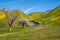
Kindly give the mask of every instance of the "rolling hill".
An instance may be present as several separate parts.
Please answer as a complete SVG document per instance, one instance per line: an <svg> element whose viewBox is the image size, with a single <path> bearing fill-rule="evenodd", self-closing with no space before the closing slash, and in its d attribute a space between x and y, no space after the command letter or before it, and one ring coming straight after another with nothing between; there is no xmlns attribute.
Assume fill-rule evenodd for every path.
<svg viewBox="0 0 60 40"><path fill-rule="evenodd" d="M45 19L42 21L46 21L48 24L49 22L52 23L52 22L58 24L56 23L60 24L60 6L57 7L49 12L47 15L45 15L43 19Z"/></svg>
<svg viewBox="0 0 60 40"><path fill-rule="evenodd" d="M30 18L34 20L37 20L43 23L49 24L50 23L56 24L60 24L60 6L58 6L52 10L50 10L46 12L34 12L30 14L29 14L28 18Z"/></svg>
<svg viewBox="0 0 60 40"><path fill-rule="evenodd" d="M4 11L3 13L0 9L0 20L5 17Z"/></svg>
<svg viewBox="0 0 60 40"><path fill-rule="evenodd" d="M33 12L31 13L28 15L27 14L28 18L28 19L33 20L38 20L39 22L39 18L40 18L45 15L47 14L44 12Z"/></svg>
<svg viewBox="0 0 60 40"><path fill-rule="evenodd" d="M19 23L17 23L19 19L25 17L26 16L23 11L17 10L18 9L10 11L7 13L9 18L9 15L11 19L12 18L15 16L13 15L17 15L16 10L18 13L18 17L15 22L14 26L15 26ZM4 26L2 27L7 26L7 20L4 12L1 10L0 13L0 27L1 27Z"/></svg>
<svg viewBox="0 0 60 40"><path fill-rule="evenodd" d="M27 15L25 15L23 11L19 10L18 9L19 14L19 18L17 20L21 18L27 17L29 20L36 20L42 22L42 24L46 23L47 24L51 24L49 23L55 24L59 24L60 26L60 6L58 6L52 10L48 10L47 12L33 12ZM3 12L1 10L0 12L0 19L3 19L5 16ZM10 14L15 13L16 10L12 10L11 12L10 10Z"/></svg>
<svg viewBox="0 0 60 40"><path fill-rule="evenodd" d="M30 13L29 15L26 15L24 14L25 13L19 10L18 11L19 12L19 15L18 18L15 21L12 27L12 31L9 31L9 29L8 30L7 19L5 18L5 16L3 16L4 14L2 11L0 11L0 40L60 40L60 6L57 7L54 9L46 12L32 12L32 13ZM26 26L23 28L20 25L18 25L18 19L23 18L23 17L27 17L29 20L36 20L40 22L42 22L42 25L41 24L39 26ZM17 10L13 10L9 12L11 16L12 13L16 13ZM12 15L13 16L13 15ZM46 24L45 23L46 23ZM45 24L45 25L44 25Z"/></svg>

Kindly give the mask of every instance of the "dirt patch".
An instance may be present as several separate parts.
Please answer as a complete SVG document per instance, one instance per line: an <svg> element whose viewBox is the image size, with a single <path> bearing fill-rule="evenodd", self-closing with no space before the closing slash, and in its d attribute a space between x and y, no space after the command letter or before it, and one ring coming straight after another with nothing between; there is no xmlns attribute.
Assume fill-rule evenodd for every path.
<svg viewBox="0 0 60 40"><path fill-rule="evenodd" d="M0 37L2 36L6 36L9 35L18 33L19 32L15 32L11 33L1 34Z"/></svg>

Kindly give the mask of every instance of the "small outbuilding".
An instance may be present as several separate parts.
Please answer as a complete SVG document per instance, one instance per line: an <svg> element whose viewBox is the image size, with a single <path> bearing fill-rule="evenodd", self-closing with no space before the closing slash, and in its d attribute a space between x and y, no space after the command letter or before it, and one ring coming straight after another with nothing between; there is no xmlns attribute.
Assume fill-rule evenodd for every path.
<svg viewBox="0 0 60 40"><path fill-rule="evenodd" d="M35 20L31 20L33 21L30 21L30 24L34 26L40 25L41 24L37 21Z"/></svg>

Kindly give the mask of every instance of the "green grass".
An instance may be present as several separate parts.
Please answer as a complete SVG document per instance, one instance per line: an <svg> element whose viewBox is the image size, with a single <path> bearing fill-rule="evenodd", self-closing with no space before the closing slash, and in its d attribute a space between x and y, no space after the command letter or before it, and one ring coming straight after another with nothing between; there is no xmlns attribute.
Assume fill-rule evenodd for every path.
<svg viewBox="0 0 60 40"><path fill-rule="evenodd" d="M59 18L60 18L60 11L59 10L60 10L60 6L50 11L48 14L45 14L45 12L44 13L37 12L37 13L35 12L31 14L29 14L28 16L30 15L31 17L30 18L28 17L30 19L30 18L33 18L34 20L38 20L38 21L42 22L40 26L36 26L36 27L35 26L34 27L25 26L23 29L20 25L18 25L18 21L17 21L19 18L16 20L15 24L13 24L13 26L12 26L12 31L9 31L8 24L7 24L7 19L5 18L0 20L0 35L3 35L3 36L0 36L0 40L60 40L60 19ZM58 19L57 20L51 21L51 18L54 18L57 17ZM21 18L23 18L24 14L22 14L20 15ZM42 29L39 29L39 27L42 27ZM8 34L8 33L14 33L14 34ZM4 34L8 34L8 35L4 35ZM22 17L21 15L23 15ZM47 23L45 24L45 22ZM36 28L38 28L36 29ZM37 13L38 13L38 14ZM17 24L17 25L16 24Z"/></svg>
<svg viewBox="0 0 60 40"><path fill-rule="evenodd" d="M35 29L35 30L31 30L35 28L38 28L38 27L25 27L25 28L22 28L19 30L19 28L16 28L11 31L14 32L13 30L16 30L15 32L19 32L15 34L11 34L12 35L2 36L2 37L0 37L0 40L60 40L60 27L55 25L42 25L42 26L39 26L39 27L44 27L42 29ZM18 29L18 30L17 29ZM19 31L18 31L19 30ZM4 32L4 31L3 32ZM11 33L11 32L10 32Z"/></svg>

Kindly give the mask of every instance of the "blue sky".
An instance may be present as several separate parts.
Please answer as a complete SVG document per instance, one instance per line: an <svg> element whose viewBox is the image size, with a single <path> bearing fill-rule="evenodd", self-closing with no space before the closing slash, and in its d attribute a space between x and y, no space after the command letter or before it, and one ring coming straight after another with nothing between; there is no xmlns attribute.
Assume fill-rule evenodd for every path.
<svg viewBox="0 0 60 40"><path fill-rule="evenodd" d="M3 7L5 7L10 10L19 9L23 11L27 14L33 12L40 12L44 11L51 10L58 6L59 4L60 6L60 0L0 0L0 9Z"/></svg>

